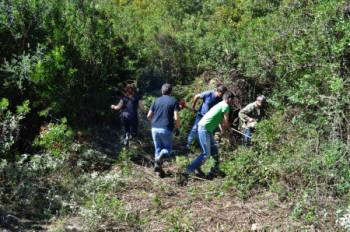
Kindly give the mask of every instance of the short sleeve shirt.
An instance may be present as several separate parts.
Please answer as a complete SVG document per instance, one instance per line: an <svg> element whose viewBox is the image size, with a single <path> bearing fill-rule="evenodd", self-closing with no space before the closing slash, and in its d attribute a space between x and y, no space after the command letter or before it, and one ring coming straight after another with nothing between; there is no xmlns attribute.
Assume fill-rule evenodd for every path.
<svg viewBox="0 0 350 232"><path fill-rule="evenodd" d="M123 103L122 114L123 112L123 117L130 118L130 119L137 118L138 112L138 106L140 98L138 95L135 95L131 97L125 96L122 99Z"/></svg>
<svg viewBox="0 0 350 232"><path fill-rule="evenodd" d="M210 90L201 93L200 96L203 100L203 102L198 111L201 115L205 115L211 108L222 100L222 98L215 95L215 91L214 90Z"/></svg>
<svg viewBox="0 0 350 232"><path fill-rule="evenodd" d="M179 107L178 102L175 98L167 95L163 95L163 96L156 99L151 106L150 111L153 112L152 123L151 121L152 127L153 128L160 128L167 129L171 131L174 129L174 111L179 111Z"/></svg>
<svg viewBox="0 0 350 232"><path fill-rule="evenodd" d="M229 112L229 106L225 101L221 101L221 102L212 107L203 117L199 122L198 125L203 127L208 131L212 133L213 133L223 119L224 115Z"/></svg>

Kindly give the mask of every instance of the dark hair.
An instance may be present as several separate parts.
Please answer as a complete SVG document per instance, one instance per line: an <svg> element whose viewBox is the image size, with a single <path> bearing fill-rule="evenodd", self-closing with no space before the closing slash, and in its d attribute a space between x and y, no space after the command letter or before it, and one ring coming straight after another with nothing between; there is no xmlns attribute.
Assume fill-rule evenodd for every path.
<svg viewBox="0 0 350 232"><path fill-rule="evenodd" d="M161 90L162 95L170 95L172 91L172 86L170 84L166 83L162 85Z"/></svg>
<svg viewBox="0 0 350 232"><path fill-rule="evenodd" d="M224 101L225 100L232 99L236 96L232 93L234 92L228 91L226 91L223 96Z"/></svg>
<svg viewBox="0 0 350 232"><path fill-rule="evenodd" d="M224 93L228 90L227 89L224 85L218 85L216 89L217 92Z"/></svg>
<svg viewBox="0 0 350 232"><path fill-rule="evenodd" d="M132 84L127 84L124 89L125 92L129 90L130 90L134 92L136 91L136 89L134 85Z"/></svg>

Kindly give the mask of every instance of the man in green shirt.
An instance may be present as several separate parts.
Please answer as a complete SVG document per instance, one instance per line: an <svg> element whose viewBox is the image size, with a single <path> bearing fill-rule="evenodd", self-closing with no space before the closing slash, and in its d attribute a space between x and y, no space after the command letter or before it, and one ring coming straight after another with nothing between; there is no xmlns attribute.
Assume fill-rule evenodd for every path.
<svg viewBox="0 0 350 232"><path fill-rule="evenodd" d="M213 135L214 132L221 123L221 130L229 128L229 117L230 105L233 105L234 101L234 95L231 91L227 91L223 96L223 100L219 103L212 107L203 117L198 124L198 135L202 151L202 153L195 159L192 162L187 168L185 173L182 175L182 179L179 180L180 184L184 184L187 180L189 174L199 169L204 162L210 155L215 155L210 152L214 151L217 152L215 141Z"/></svg>
<svg viewBox="0 0 350 232"><path fill-rule="evenodd" d="M261 95L256 98L256 101L249 104L245 107L239 112L239 117L242 123L243 133L244 135L243 140L244 144L248 145L250 143L251 139L256 123L262 119L265 115L265 110L264 108L266 104L266 97L263 95Z"/></svg>

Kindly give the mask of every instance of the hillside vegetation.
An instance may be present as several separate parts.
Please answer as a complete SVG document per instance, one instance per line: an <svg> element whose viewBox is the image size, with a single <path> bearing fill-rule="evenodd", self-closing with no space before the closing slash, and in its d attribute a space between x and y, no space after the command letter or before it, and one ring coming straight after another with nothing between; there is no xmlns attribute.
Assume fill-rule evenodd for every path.
<svg viewBox="0 0 350 232"><path fill-rule="evenodd" d="M132 0L0 0L0 227L8 230L39 231L246 231L350 231L350 5L347 0ZM165 163L167 177L162 179L155 176L152 169L154 152L148 123L144 115L164 82L174 84L176 97L185 99L188 105L195 93L212 88L215 82L223 83L239 96L238 109L253 101L258 94L268 96L268 118L258 124L251 147L242 146L239 134L228 134L220 138L220 166L227 177L208 180L192 177L187 186L177 186L175 180L178 174L200 150L193 149L187 158L181 148L195 116L187 109L182 110L180 134L175 138L175 148L177 156ZM117 114L109 108L120 99L123 85L134 82L143 96L146 111L140 111L140 136L130 144L130 148L122 148L119 140L122 130ZM213 162L210 158L203 169L208 172Z"/></svg>

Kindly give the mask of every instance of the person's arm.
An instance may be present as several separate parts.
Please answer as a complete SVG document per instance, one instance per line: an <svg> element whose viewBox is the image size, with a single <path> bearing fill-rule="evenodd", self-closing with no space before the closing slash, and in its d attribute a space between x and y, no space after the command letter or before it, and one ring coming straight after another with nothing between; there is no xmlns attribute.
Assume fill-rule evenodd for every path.
<svg viewBox="0 0 350 232"><path fill-rule="evenodd" d="M154 114L153 113L150 109L147 115L147 118L150 122L152 119Z"/></svg>
<svg viewBox="0 0 350 232"><path fill-rule="evenodd" d="M176 128L180 128L180 122L179 115L178 111L174 111L174 115L175 125Z"/></svg>
<svg viewBox="0 0 350 232"><path fill-rule="evenodd" d="M196 105L198 100L202 98L201 95L202 94L199 94L195 95L195 96L193 100L192 106L192 110L194 110L195 112L196 108Z"/></svg>
<svg viewBox="0 0 350 232"><path fill-rule="evenodd" d="M155 109L154 110L155 107L154 106L155 102L153 102L148 112L147 117L148 120L151 121L154 115L154 113L153 113Z"/></svg>
<svg viewBox="0 0 350 232"><path fill-rule="evenodd" d="M118 104L116 105L111 105L111 109L116 110L120 110L123 106L123 100L120 100Z"/></svg>
<svg viewBox="0 0 350 232"><path fill-rule="evenodd" d="M224 114L224 116L223 120L221 124L222 128L220 129L228 129L230 127L229 116L229 112L228 112Z"/></svg>

